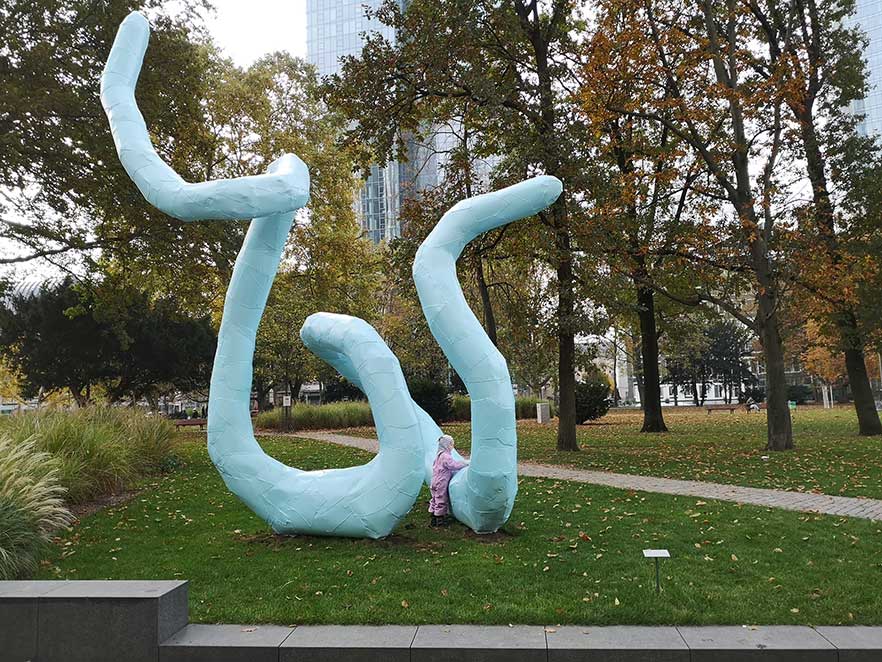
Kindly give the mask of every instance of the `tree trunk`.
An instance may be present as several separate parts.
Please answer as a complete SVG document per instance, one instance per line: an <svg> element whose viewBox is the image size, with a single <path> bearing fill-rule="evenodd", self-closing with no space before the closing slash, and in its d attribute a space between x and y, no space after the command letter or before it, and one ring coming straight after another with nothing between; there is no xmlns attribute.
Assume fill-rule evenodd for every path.
<svg viewBox="0 0 882 662"><path fill-rule="evenodd" d="M612 357L612 363L613 399L613 406L618 407L620 399L618 387L617 373L618 363L617 329L614 325L613 330Z"/></svg>
<svg viewBox="0 0 882 662"><path fill-rule="evenodd" d="M482 306L485 332L495 347L498 345L497 338L497 326L489 293L483 270L483 260L480 255L476 255L474 265L476 281L480 295Z"/></svg>
<svg viewBox="0 0 882 662"><path fill-rule="evenodd" d="M88 397L84 395L82 389L78 389L73 386L69 387L69 391L75 402L78 408L85 408L88 404Z"/></svg>
<svg viewBox="0 0 882 662"><path fill-rule="evenodd" d="M698 385L697 381L693 379L691 383L692 394L693 400L694 405L696 408L700 406L698 389Z"/></svg>
<svg viewBox="0 0 882 662"><path fill-rule="evenodd" d="M785 360L783 346L778 327L777 314L774 310L774 304L767 295L759 295L760 314L757 319L763 320L760 324L760 337L766 369L767 433L767 449L777 451L788 450L794 448L791 419L787 395L787 386L785 374Z"/></svg>
<svg viewBox="0 0 882 662"><path fill-rule="evenodd" d="M643 412L643 424L641 432L667 432L662 410L661 401L658 336L656 326L654 302L654 293L652 289L638 286L637 291L638 314L641 336L641 347L643 382L643 391L641 401Z"/></svg>
<svg viewBox="0 0 882 662"><path fill-rule="evenodd" d="M865 361L864 350L860 348L846 348L844 353L848 377L859 425L859 431L861 435L870 436L882 434L882 425L876 408Z"/></svg>
<svg viewBox="0 0 882 662"><path fill-rule="evenodd" d="M299 393L303 383L303 379L299 375L296 379L290 382L289 383L289 391L293 402L299 401Z"/></svg>
<svg viewBox="0 0 882 662"><path fill-rule="evenodd" d="M559 400L557 450L564 451L578 451L579 447L576 436L575 386L575 338L572 329L572 320L574 312L573 278L571 256L568 249L568 237L562 237L567 250L561 254L557 270L558 284L558 340L559 350L558 373ZM561 242L561 237L558 233L558 241Z"/></svg>

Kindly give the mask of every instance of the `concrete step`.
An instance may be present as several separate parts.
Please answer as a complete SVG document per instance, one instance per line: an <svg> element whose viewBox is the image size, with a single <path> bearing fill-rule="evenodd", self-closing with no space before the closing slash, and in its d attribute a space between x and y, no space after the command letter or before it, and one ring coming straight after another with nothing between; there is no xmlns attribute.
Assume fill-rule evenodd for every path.
<svg viewBox="0 0 882 662"><path fill-rule="evenodd" d="M20 582L0 581L0 662L374 662L718 662L882 662L882 627L850 626L680 626L529 626L434 625L340 626L211 625L187 624L187 583L182 581L52 581Z"/></svg>

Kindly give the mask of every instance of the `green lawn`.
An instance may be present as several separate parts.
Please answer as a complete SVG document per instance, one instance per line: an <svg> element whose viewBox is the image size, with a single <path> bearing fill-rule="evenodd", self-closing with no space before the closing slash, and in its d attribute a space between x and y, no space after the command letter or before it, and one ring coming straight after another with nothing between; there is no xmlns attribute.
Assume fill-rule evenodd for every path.
<svg viewBox="0 0 882 662"><path fill-rule="evenodd" d="M502 533L478 538L457 524L443 531L429 528L424 497L394 535L383 541L275 536L227 491L206 455L203 435L187 434L179 450L183 463L177 470L153 481L132 502L88 516L59 544L40 572L41 578L185 578L190 580L191 616L194 621L244 623L583 623L882 624L882 524L864 520L826 517L538 479L522 479L513 517ZM360 451L286 437L260 438L265 448L282 461L307 469L355 464L370 457ZM663 565L663 593L653 593L652 567L640 554L645 547L668 547L674 557Z"/></svg>
<svg viewBox="0 0 882 662"><path fill-rule="evenodd" d="M632 411L615 411L590 425L578 426L578 437L583 450L577 453L563 453L555 451L556 425L543 426L527 421L518 421L518 453L520 459L587 469L803 491L814 491L840 495L882 498L882 438L859 437L854 409L801 409L794 412L793 420L796 450L774 454L765 450L765 413L717 412L709 415L703 410L681 408L675 411L666 408L665 415L670 432L665 434L640 434L642 413ZM445 424L444 429L456 438L458 448L468 451L470 430L468 423ZM354 428L344 432L373 437L373 428Z"/></svg>

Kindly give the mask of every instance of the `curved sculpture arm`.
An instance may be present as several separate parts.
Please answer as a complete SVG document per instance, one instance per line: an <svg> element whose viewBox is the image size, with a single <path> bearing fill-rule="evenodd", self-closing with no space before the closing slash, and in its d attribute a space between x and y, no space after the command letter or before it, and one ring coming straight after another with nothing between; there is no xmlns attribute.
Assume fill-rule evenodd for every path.
<svg viewBox="0 0 882 662"><path fill-rule="evenodd" d="M306 472L289 467L267 455L254 438L249 408L252 379L252 360L258 326L294 217L291 213L253 219L237 260L226 297L209 394L208 447L210 456L229 489L277 532L376 538L385 537L412 508L424 479L423 450L416 441L418 421L398 361L372 327L360 319L320 312L309 317L300 333L307 346L358 384L368 397L377 425L381 451L366 465L349 468Z"/></svg>
<svg viewBox="0 0 882 662"><path fill-rule="evenodd" d="M509 517L517 490L516 420L514 396L506 361L487 336L482 326L468 306L457 278L456 261L465 246L481 233L537 213L554 202L562 191L562 183L554 177L540 176L501 190L461 201L445 214L417 251L413 267L413 275L422 307L433 335L453 367L463 380L470 395L472 428L471 463L454 477L449 486L452 507L455 517L479 533L496 531Z"/></svg>
<svg viewBox="0 0 882 662"><path fill-rule="evenodd" d="M369 324L354 318L324 314L310 316L302 331L305 342L343 369L365 391L381 428L379 455L365 465L344 469L306 472L288 466L265 454L255 439L249 410L256 334L293 221L294 211L308 202L309 170L299 158L289 153L271 164L266 175L188 185L156 155L134 100L134 89L150 30L144 17L132 13L119 28L102 80L102 101L108 115L121 161L148 201L163 211L184 220L208 218L234 219L254 215L238 257L226 296L209 392L208 453L229 488L277 532L380 538L388 534L413 506L424 479L424 452L417 440L418 420L397 360Z"/></svg>
<svg viewBox="0 0 882 662"><path fill-rule="evenodd" d="M158 156L151 142L144 119L136 104L134 92L151 31L147 19L138 12L133 12L121 23L101 78L101 102L109 120L114 141L121 163L142 194L151 205L171 216L186 221L206 219L246 219L278 213L293 212L308 202L308 177L305 182L300 173L284 167L284 163L267 174L233 179L222 179L198 183L187 183Z"/></svg>

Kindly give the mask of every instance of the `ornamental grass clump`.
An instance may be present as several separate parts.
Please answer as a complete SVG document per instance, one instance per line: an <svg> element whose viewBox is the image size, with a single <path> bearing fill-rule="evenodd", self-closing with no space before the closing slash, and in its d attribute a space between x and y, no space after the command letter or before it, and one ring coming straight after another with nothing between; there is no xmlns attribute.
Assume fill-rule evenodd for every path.
<svg viewBox="0 0 882 662"><path fill-rule="evenodd" d="M157 416L146 416L140 411L126 408L90 407L76 410L46 409L20 413L0 419L0 430L17 443L32 438L38 450L47 453L58 462L58 482L67 489L66 500L72 503L80 503L122 489L139 478L163 468L172 454L173 428L171 423Z"/></svg>
<svg viewBox="0 0 882 662"><path fill-rule="evenodd" d="M283 408L279 407L269 411L259 413L255 420L256 427L263 429L299 431L300 430L312 430L335 429L373 425L373 419L370 406L367 402L359 401L351 402L338 402L319 405L311 405L296 403L291 409L290 416L286 421Z"/></svg>
<svg viewBox="0 0 882 662"><path fill-rule="evenodd" d="M36 441L33 437L22 441L15 441L6 433L0 436L0 579L7 580L24 577L36 569L45 547L54 531L67 527L74 517L64 505L64 489L58 482L58 462L47 453L38 450Z"/></svg>

